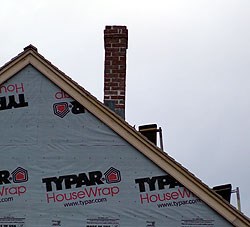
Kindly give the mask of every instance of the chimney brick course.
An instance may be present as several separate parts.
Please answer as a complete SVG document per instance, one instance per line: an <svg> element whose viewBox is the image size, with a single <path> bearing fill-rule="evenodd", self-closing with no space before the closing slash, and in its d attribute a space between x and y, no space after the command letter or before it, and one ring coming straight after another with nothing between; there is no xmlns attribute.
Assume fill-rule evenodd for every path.
<svg viewBox="0 0 250 227"><path fill-rule="evenodd" d="M126 85L126 51L128 47L128 31L126 26L106 26L104 32L104 44L105 52L104 75L104 104L121 116L123 118L125 118L125 93Z"/></svg>

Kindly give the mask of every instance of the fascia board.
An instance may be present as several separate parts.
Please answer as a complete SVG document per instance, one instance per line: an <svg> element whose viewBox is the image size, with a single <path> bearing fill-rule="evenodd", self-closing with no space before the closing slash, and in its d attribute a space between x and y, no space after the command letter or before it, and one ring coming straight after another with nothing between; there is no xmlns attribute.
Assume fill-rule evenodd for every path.
<svg viewBox="0 0 250 227"><path fill-rule="evenodd" d="M22 54L17 58L10 62L4 67L1 69L0 74L0 84L4 83L6 81L13 76L19 71L23 68L29 64L30 54L29 52L26 52Z"/></svg>

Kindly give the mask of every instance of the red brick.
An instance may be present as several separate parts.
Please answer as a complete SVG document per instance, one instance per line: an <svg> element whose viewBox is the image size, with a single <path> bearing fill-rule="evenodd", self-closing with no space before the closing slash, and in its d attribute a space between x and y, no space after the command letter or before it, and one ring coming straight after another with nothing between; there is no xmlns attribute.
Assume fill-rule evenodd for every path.
<svg viewBox="0 0 250 227"><path fill-rule="evenodd" d="M125 109L125 102L126 70L126 52L128 45L128 31L126 26L106 26L104 33L105 60L104 67L105 65L104 72L104 100L111 100L115 101L115 108Z"/></svg>

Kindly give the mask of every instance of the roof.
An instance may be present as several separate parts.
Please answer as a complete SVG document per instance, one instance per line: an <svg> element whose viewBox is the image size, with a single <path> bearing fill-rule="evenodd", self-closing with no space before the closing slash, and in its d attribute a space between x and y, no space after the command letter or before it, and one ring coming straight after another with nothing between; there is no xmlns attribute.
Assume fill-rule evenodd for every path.
<svg viewBox="0 0 250 227"><path fill-rule="evenodd" d="M0 84L5 82L26 66L30 64L38 70L50 80L86 108L90 112L114 131L139 151L163 170L167 172L171 175L178 181L192 192L223 217L229 222L235 226L250 226L250 219L240 212L234 207L224 200L200 180L179 163L148 140L124 120L109 109L77 83L56 67L39 53L36 47L30 45L25 47L23 51L0 68Z"/></svg>

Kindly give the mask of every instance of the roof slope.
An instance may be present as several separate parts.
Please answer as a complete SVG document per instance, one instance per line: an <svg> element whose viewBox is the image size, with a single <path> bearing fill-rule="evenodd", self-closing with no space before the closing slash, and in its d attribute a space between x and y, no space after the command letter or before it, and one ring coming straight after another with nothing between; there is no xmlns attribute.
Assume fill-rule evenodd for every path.
<svg viewBox="0 0 250 227"><path fill-rule="evenodd" d="M26 66L30 64L38 70L56 85L66 92L100 120L112 129L119 135L163 170L167 172L187 188L228 221L235 226L250 226L250 219L237 210L231 205L225 201L218 195L214 192L206 185L171 157L146 139L137 131L116 114L111 111L93 96L82 87L66 75L40 54L38 52L36 47L30 45L25 47L23 51L0 68L0 84L2 84Z"/></svg>

